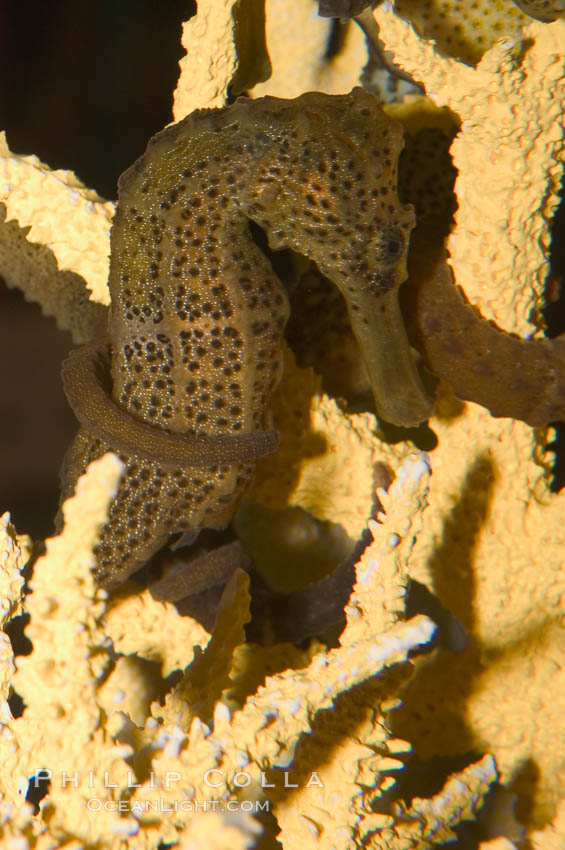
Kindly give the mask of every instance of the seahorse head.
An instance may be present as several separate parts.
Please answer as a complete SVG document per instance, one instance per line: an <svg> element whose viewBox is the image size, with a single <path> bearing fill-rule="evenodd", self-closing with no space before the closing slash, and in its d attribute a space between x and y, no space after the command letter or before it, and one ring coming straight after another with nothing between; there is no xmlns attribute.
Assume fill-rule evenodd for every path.
<svg viewBox="0 0 565 850"><path fill-rule="evenodd" d="M397 195L397 160L403 145L402 127L383 113L375 97L357 87L349 94L338 97L311 92L291 102L266 97L264 109L270 110L268 140L263 153L259 144L245 202L249 215L266 230L272 247L289 247L314 260L320 269L339 285L377 295L390 291L406 278L406 260L409 236L414 223L413 209L399 202Z"/></svg>

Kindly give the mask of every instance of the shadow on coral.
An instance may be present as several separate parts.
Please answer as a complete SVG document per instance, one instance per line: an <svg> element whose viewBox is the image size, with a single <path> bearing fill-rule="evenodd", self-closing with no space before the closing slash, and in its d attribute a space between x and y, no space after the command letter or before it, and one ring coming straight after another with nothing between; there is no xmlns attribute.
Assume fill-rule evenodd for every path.
<svg viewBox="0 0 565 850"><path fill-rule="evenodd" d="M474 552L482 529L487 523L495 478L495 470L491 459L486 455L479 455L469 470L458 501L445 520L442 540L437 550L432 554L429 569L433 579L433 592L443 609L451 613L464 628L470 641L468 647L457 654L440 651L428 659L423 659L416 673L403 694L404 707L394 715L393 732L412 741L417 753L424 758L434 755L451 755L472 750L477 747L477 740L467 719L467 702L482 668L480 660L482 648L475 632L475 577L473 565ZM444 749L437 753L437 730L442 727L446 730L442 738ZM430 703L430 693L434 693L433 703Z"/></svg>
<svg viewBox="0 0 565 850"><path fill-rule="evenodd" d="M345 626L345 609L356 579L355 566L373 537L367 528L356 542L350 539L341 525L318 519L300 507L290 507L284 510L274 511L249 500L245 500L234 522L235 529L253 560L252 605L253 618L246 631L247 639L261 643L286 642L302 643L307 637L318 636L331 646L337 646L339 636ZM374 520L383 508L376 494L380 488L387 490L393 477L387 467L378 461L373 468L373 500L370 515Z"/></svg>
<svg viewBox="0 0 565 850"><path fill-rule="evenodd" d="M539 789L540 783L540 770L534 759L530 758L525 758L516 768L511 779L507 784L509 790L517 794L518 798L516 808L516 815L519 821L524 824L530 823L534 815L536 793ZM537 828L542 828L553 821L554 811L552 817L548 817L545 823L536 824ZM530 850L527 846L525 850Z"/></svg>
<svg viewBox="0 0 565 850"><path fill-rule="evenodd" d="M441 544L430 559L429 570L433 578L433 589L441 603L459 619L471 635L475 624L474 606L475 600L475 576L473 564L474 554L481 531L488 521L496 473L492 459L486 453L478 455L469 469L458 500L445 522Z"/></svg>
<svg viewBox="0 0 565 850"><path fill-rule="evenodd" d="M396 771L378 771L378 756L389 757L385 742L388 735L385 717L379 717L379 705L397 693L399 687L410 674L407 664L401 664L339 696L331 708L317 713L313 719L310 733L302 735L296 748L293 763L288 772L288 783L298 785L297 790L287 786L282 777L284 770L270 769L265 772L266 780L274 785L274 790L270 793L273 803L292 807L294 796L305 787L313 772L319 772L336 759L336 751L348 741L360 741L365 736L361 729L372 718L376 728L381 727L383 746L372 745L377 766L373 774L373 784L367 783L367 772L360 771L358 778L359 789L363 794L363 811L389 814L392 801L402 799L408 800L415 796L429 797L439 791L453 772L464 768L481 756L476 752L425 761L414 758L408 753L394 756L406 763L406 768L400 774ZM461 829L457 827L458 841L448 846L459 850L474 850L478 847L477 828L468 828L463 824ZM392 776L396 781L389 785Z"/></svg>
<svg viewBox="0 0 565 850"><path fill-rule="evenodd" d="M437 757L424 760L415 756L409 760L409 770L403 772L398 781L395 793L395 799L401 798L407 805L411 804L413 799L417 797L429 797L439 793L449 775L462 770L480 759L482 754L475 750L460 755Z"/></svg>
<svg viewBox="0 0 565 850"><path fill-rule="evenodd" d="M431 644L434 647L438 647L455 652L460 652L468 646L469 640L467 633L459 621L439 600L425 585L411 579L407 588L406 605L406 616L410 618L420 614L425 614L435 622L437 630ZM418 654L428 649L424 646Z"/></svg>
<svg viewBox="0 0 565 850"><path fill-rule="evenodd" d="M282 510L270 509L253 500L245 499L237 512L235 527L238 535L251 557L256 570L274 590L288 593L301 589L307 583L319 580L337 568L339 564L351 551L352 543L341 525L317 519L313 514L298 506L291 506Z"/></svg>
<svg viewBox="0 0 565 850"><path fill-rule="evenodd" d="M29 612L12 618L4 625L3 630L5 634L9 637L12 647L13 652L15 656L26 656L31 654L33 647L31 642L25 633L25 629L29 623L30 619Z"/></svg>
<svg viewBox="0 0 565 850"><path fill-rule="evenodd" d="M542 312L547 328L546 333L548 337L553 338L565 332L565 175L562 179L561 193L561 201L552 221L551 232L550 260L551 266L550 274L546 284L545 297L546 305ZM555 441L547 445L547 449L554 452L555 458L553 465L553 478L551 486L552 492L559 492L565 485L565 423L558 422L553 424L556 430Z"/></svg>
<svg viewBox="0 0 565 850"><path fill-rule="evenodd" d="M326 637L328 630L332 630L333 643L337 646L337 639L345 626L345 607L349 599L355 580L355 564L370 541L368 534L329 575L306 587L290 593L274 593L256 577L253 586L252 595L253 601L252 608L253 618L246 631L247 639L261 643L290 642L301 644L308 638L316 635Z"/></svg>
<svg viewBox="0 0 565 850"><path fill-rule="evenodd" d="M498 646L483 644L476 632L475 598L476 584L473 565L473 554L482 529L488 519L492 492L496 474L491 459L485 455L479 455L470 469L459 500L446 519L441 544L431 557L430 571L434 578L433 586L437 599L429 592L412 598L410 614L426 611L434 616L432 608L438 605L464 627L469 640L467 647L459 652L441 650L426 658L421 659L416 673L403 692L403 707L393 715L391 726L394 733L410 741L418 757L424 759L451 756L482 748L468 715L468 701L475 689L477 681L487 670L492 676L498 667L511 664L513 659L521 658L534 641L542 640L545 632L556 625L549 620L522 631L517 639ZM519 795L517 814L521 823L528 824L535 804L535 793L539 772L535 763L528 759L506 786Z"/></svg>
<svg viewBox="0 0 565 850"><path fill-rule="evenodd" d="M10 640L14 657L21 656L27 656L31 654L33 647L31 642L25 634L25 629L29 623L30 617L28 613L11 618L4 626L3 630ZM22 697L11 687L7 701L13 717L17 718L22 716L26 706Z"/></svg>
<svg viewBox="0 0 565 850"><path fill-rule="evenodd" d="M39 813L39 804L49 792L50 784L49 773L45 770L39 770L35 775L29 778L29 784L25 799L29 803L33 806L33 814L36 815Z"/></svg>
<svg viewBox="0 0 565 850"><path fill-rule="evenodd" d="M384 758L390 755L384 744L389 735L380 716L379 706L384 701L395 696L401 683L409 676L409 665L403 663L389 669L344 693L335 700L332 707L316 713L312 720L311 731L300 736L291 768L286 768L289 772L289 783L296 783L299 789L285 788L280 776L285 769L271 769L266 771L266 781L274 783L273 799L290 804L293 795L305 787L312 773L331 763L336 757L336 750L349 742L364 738L359 728L372 719L376 729L382 725L382 750L373 745L375 756L381 754ZM391 796L391 791L381 792L376 784L373 789L366 789L366 804L374 805L374 810L384 811ZM390 776L385 772L375 774L375 783L381 777Z"/></svg>

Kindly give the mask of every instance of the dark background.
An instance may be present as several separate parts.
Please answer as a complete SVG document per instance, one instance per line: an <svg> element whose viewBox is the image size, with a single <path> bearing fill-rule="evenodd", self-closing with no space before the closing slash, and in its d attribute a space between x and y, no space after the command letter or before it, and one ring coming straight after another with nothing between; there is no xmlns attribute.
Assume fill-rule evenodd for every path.
<svg viewBox="0 0 565 850"><path fill-rule="evenodd" d="M35 154L52 168L72 169L86 185L97 190L103 197L115 200L118 176L143 152L149 138L172 120L172 95L179 73L181 23L195 13L194 0L73 0L39 1L3 0L0 9L0 129L5 129L10 149L19 154ZM2 383L0 398L0 514L9 508L18 531L41 537L50 534L58 500L58 472L62 458L77 426L63 394L59 375L61 362L72 344L69 334L58 331L53 319L43 317L37 304L26 304L19 290L8 290L0 278L0 356Z"/></svg>

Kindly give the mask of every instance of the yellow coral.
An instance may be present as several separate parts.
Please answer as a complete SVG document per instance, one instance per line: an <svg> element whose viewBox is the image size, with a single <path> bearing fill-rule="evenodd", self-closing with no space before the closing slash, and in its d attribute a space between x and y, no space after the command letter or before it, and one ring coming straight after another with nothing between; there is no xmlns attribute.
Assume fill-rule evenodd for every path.
<svg viewBox="0 0 565 850"><path fill-rule="evenodd" d="M550 495L543 471L535 463L536 444L531 431L521 423L492 419L486 411L468 403L463 416L432 421L439 443L434 455L427 521L414 550L412 576L432 587L444 605L458 616L470 633L471 645L454 660L446 654L427 661L425 676L410 687L396 727L400 735L419 730L413 740L422 756L478 747L495 753L503 780L526 798L532 799L534 775L522 766L531 758L539 772L533 820L540 824L551 818L563 787L564 749L553 739L559 704L547 700L547 693L563 693L563 651L559 615L564 586L562 565L564 493ZM401 66L425 81L434 103L452 108L462 119L462 130L451 149L459 172L455 187L459 201L456 226L448 243L456 280L484 314L510 330L531 331L530 314L548 268L549 220L557 204L563 144L565 22L531 25L527 31L529 49L522 55L520 43L495 45L474 70L441 56L400 19L380 8L376 13L385 42ZM442 729L441 737L427 735L431 720Z"/></svg>
<svg viewBox="0 0 565 850"><path fill-rule="evenodd" d="M427 486L427 467L417 455L408 461L390 498L398 505L374 529L376 549L367 555L348 617L348 624L337 649L316 654L306 666L270 676L233 716L221 696L231 685L230 672L234 650L243 639L242 626L248 616L247 578L236 574L226 590L212 641L188 669L162 708L156 703L143 731L133 729L122 712L102 713L105 674L110 662L110 645L102 630L106 594L95 587L92 575L94 545L122 468L111 454L93 463L78 485L76 495L64 505L65 526L61 535L47 542L47 552L36 565L33 593L26 605L32 619L27 631L35 647L30 655L20 659L12 682L27 704L22 717L5 721L1 734L3 795L17 806L20 836L29 830L29 808L18 799L42 769L50 772L51 788L40 809L51 836L103 842L109 847L134 834L143 845L182 837L190 822L191 801L272 800L284 831L294 834L287 817L296 818L297 806L269 780L290 764L300 778L308 763L297 754L302 735L313 728L313 719L357 684L370 681L374 704L369 710L364 699L357 705L363 744L344 739L344 752L336 752L328 771L313 771L306 789L337 781L343 759L355 769L340 806L324 792L320 801L331 808L332 817L316 827L330 844L337 837L375 829L378 818L366 815L363 787L373 775L382 775L382 787L388 788L386 773L403 765L393 756L407 747L390 739L375 706L377 694L383 710L407 672L395 667L406 662L407 651L430 639L435 627L422 615L402 624L394 614L403 591L397 573L405 569L407 551L420 524L419 507ZM320 806L319 794L308 803L308 792L299 803L298 829L303 844L311 830L304 831L310 805ZM156 794L169 807L156 821L151 805ZM322 726L313 738L327 762ZM393 825L392 817L379 820L379 828ZM343 702L334 716L351 712ZM464 796L451 812L470 803ZM394 608L382 607L382 599L390 598ZM374 685L374 675L391 670ZM56 582L52 572L65 568ZM393 616L382 619L383 609ZM184 809L172 805L184 801ZM373 786L370 800L378 793Z"/></svg>
<svg viewBox="0 0 565 850"><path fill-rule="evenodd" d="M563 785L564 753L556 732L562 722L563 646L558 617L563 590L563 495L551 495L533 456L532 434L524 424L494 419L471 403L455 413L444 388L438 416L430 422L440 442L428 459L405 445L383 448L371 416L346 416L331 399L322 397L313 374L289 365L274 411L283 434L281 455L262 465L253 497L275 510L292 505L343 527L352 539L359 536L373 503L372 469L382 459L397 473L391 490L377 494L386 513L370 524L374 539L359 565L340 646L258 648L241 644L249 603L245 577L236 575L225 593L212 639L193 622L144 594L107 601L91 582L92 549L120 471L113 456L92 465L66 510L66 527L35 566L32 594L21 604L21 569L30 545L5 523L0 538L5 554L0 566L3 623L22 610L30 614L31 655L17 658L17 672L5 634L0 645L0 806L0 839L31 847L95 845L115 848L128 840L141 848L168 842L185 847L254 847L260 834L252 815L190 811L197 803L271 804L285 850L300 846L428 847L450 838L454 825L475 813L497 772L490 755L450 778L436 796L393 808L385 801L412 743L422 758L477 749L495 754L502 782L520 795L519 815L531 807L532 847L562 846L562 810L550 826ZM431 98L460 115L463 128L453 148L457 172L458 222L449 244L456 280L487 315L508 329L526 332L547 266L548 222L555 208L562 143L564 22L529 26L525 51L521 42L495 44L474 68L443 55L385 4L375 12L385 46L399 64L424 83ZM77 298L73 329L77 341L95 334L99 314L86 299L87 288L106 304L107 231L112 209L65 173L51 172L32 158L16 158L4 148L5 183L12 186L0 270L67 327ZM182 36L187 47L174 110L177 118L197 107L223 104L238 70L236 4L203 3ZM469 646L457 655L440 649L410 664L407 652L430 639L434 628L425 616L403 622L408 581L426 583L468 631ZM52 770L51 785L36 817L21 798L39 768ZM278 27L282 47L271 54L278 95L283 95L292 26ZM348 85L365 58L354 51L329 86ZM10 687L24 698L24 715L13 718L7 702ZM312 73L319 55L293 58ZM152 810L155 798L185 809ZM48 197L52 218L42 228L41 211ZM260 67L247 62L247 80L260 77ZM35 262L40 270L35 291L30 289ZM63 788L62 771L79 774ZM310 457L303 458L304 439L312 440ZM88 808L91 799L102 801L100 812ZM46 281L56 275L58 288L50 290Z"/></svg>
<svg viewBox="0 0 565 850"><path fill-rule="evenodd" d="M4 514L0 519L0 551L2 555L0 562L0 714L4 716L10 713L6 700L9 694L10 681L14 671L13 653L11 643L7 635L2 630L12 618L22 613L21 601L23 593L24 579L21 570L31 555L31 540L26 536L18 536L10 522L8 514Z"/></svg>
<svg viewBox="0 0 565 850"><path fill-rule="evenodd" d="M3 133L0 138L0 166L2 173L0 193L0 272L9 286L18 286L29 300L38 301L46 315L54 315L60 328L70 330L76 342L83 342L105 331L105 310L100 306L109 304L107 281L110 225L115 205L102 199L95 192L85 187L72 172L51 170L34 156L24 157L11 153Z"/></svg>
<svg viewBox="0 0 565 850"><path fill-rule="evenodd" d="M503 37L516 37L528 19L511 0L422 0L397 0L395 8L398 15L412 23L426 39L433 39L441 52L470 64L478 62L486 50Z"/></svg>
<svg viewBox="0 0 565 850"><path fill-rule="evenodd" d="M202 0L198 8L199 13L183 24L182 43L187 55L180 60L180 75L174 95L173 113L175 121L179 121L195 109L224 106L230 95L241 93L266 79L271 71L265 45L264 24L264 12L258 0Z"/></svg>
<svg viewBox="0 0 565 850"><path fill-rule="evenodd" d="M115 776L125 783L128 767L123 759L128 751L109 738L96 697L98 683L108 661L104 649L107 639L99 626L106 594L96 588L91 572L94 559L92 552L121 471L121 463L113 456L107 456L96 463L78 485L76 495L65 506L65 530L61 536L46 541L46 555L39 560L26 606L31 618L27 631L34 646L32 655L19 657L12 685L26 702L23 717L3 719L0 743L2 770L0 790L4 798L20 810L22 798L40 770L52 770L56 775L45 811L53 838L67 834L70 823L75 823L75 837L88 842L96 835L113 836L115 818L109 811L96 818L87 808L87 800L92 796L111 801L114 789L106 786L98 765L111 766ZM62 776L71 775L67 783Z"/></svg>
<svg viewBox="0 0 565 850"><path fill-rule="evenodd" d="M455 229L447 242L457 282L485 316L506 329L522 333L534 330L527 320L533 307L538 306L542 287L548 271L549 224L557 206L563 156L564 67L565 22L530 25L525 34L529 47L524 51L522 41L499 43L488 52L475 70L437 53L433 43L422 40L411 27L395 15L380 8L375 11L382 35L399 65L426 84L426 90L436 106L448 106L461 120L462 128L451 149L458 175L455 188L459 201Z"/></svg>
<svg viewBox="0 0 565 850"><path fill-rule="evenodd" d="M352 24L347 27L341 47L337 54L331 58L327 57L331 31L330 19L318 17L315 5L301 2L301 0L266 0L266 27L268 48L272 64L272 73L268 80L255 86L252 91L253 98L268 95L283 97L295 97L306 91L319 90L333 94L346 93L358 83L361 70L367 59L367 52L361 30Z"/></svg>
<svg viewBox="0 0 565 850"><path fill-rule="evenodd" d="M193 659L190 654L192 647L205 645L208 639L208 633L192 619L181 617L174 606L168 603L158 602L146 591L139 593L139 587L128 584L110 599L105 616L105 631L111 637L115 650L125 656L133 653L146 660L156 662L160 665L162 674L166 677L175 670L185 666Z"/></svg>
<svg viewBox="0 0 565 850"><path fill-rule="evenodd" d="M278 536L281 544L285 541L297 554L297 562L287 564L277 572L278 559L273 556L269 536L278 530L265 532L261 522L254 522L257 512L245 506L236 519L235 526L252 552L261 555L260 540L264 540L265 557L257 566L274 587L287 591L322 577L330 569L328 565L310 563L306 577L298 554L302 539L308 536L307 517L311 516L333 525L326 531L338 561L329 561L332 568L348 554L361 536L372 513L375 499L375 468L378 463L395 469L411 450L404 444L393 446L383 444L379 437L374 416L367 414L345 415L335 401L322 394L320 379L310 369L298 369L291 352L287 348L282 382L273 398L273 415L282 435L279 451L271 458L259 462L255 482L248 496L266 508L281 512L281 525ZM289 507L301 508L306 514L282 512ZM337 532L338 528L345 534L345 542Z"/></svg>

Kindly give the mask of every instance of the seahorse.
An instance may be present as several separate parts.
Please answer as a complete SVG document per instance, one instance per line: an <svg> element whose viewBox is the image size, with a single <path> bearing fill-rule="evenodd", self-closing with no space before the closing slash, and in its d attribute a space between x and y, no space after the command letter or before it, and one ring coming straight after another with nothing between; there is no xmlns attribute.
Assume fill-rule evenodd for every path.
<svg viewBox="0 0 565 850"><path fill-rule="evenodd" d="M69 495L87 463L110 448L119 452L127 468L97 548L97 577L106 588L121 583L175 534L194 539L200 529L225 527L252 476L254 458L276 448L276 435L268 428L270 399L281 373L281 337L288 314L288 299L269 262L250 236L250 220L264 230L272 249L288 247L309 258L341 291L370 376L378 412L387 421L409 426L427 418L432 406L416 372L398 305L398 287L405 278L409 235L414 223L413 209L399 202L396 189L397 159L403 143L401 126L383 113L374 97L358 87L346 96L309 93L290 101L268 97L255 101L243 99L222 110L199 110L153 137L142 157L120 178L118 207L111 234L110 286L111 304L106 341L73 354L62 370L67 396L82 425L65 465L62 499Z"/></svg>

